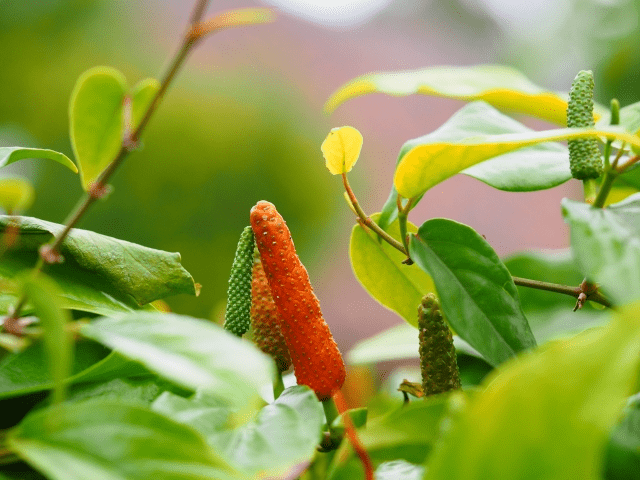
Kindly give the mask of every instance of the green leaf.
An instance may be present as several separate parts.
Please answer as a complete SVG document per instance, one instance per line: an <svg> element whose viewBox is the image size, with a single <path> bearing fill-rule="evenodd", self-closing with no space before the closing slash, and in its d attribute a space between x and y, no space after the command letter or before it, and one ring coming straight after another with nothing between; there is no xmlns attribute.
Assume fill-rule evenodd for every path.
<svg viewBox="0 0 640 480"><path fill-rule="evenodd" d="M118 70L107 67L95 67L83 73L77 81L71 96L69 109L71 142L74 154L80 168L81 183L84 189L88 190L91 183L97 179L100 174L109 163L115 159L122 145L123 125L123 102L127 89L126 79Z"/></svg>
<svg viewBox="0 0 640 480"><path fill-rule="evenodd" d="M385 415L369 421L366 428L358 430L358 435L364 447L368 453L375 467L385 462L401 460L417 464L422 464L439 436L439 424L446 412L450 397L446 395L441 395L421 401L414 402L391 411ZM362 467L349 442L343 442L335 455L328 476L328 480L350 480L356 478L363 478Z"/></svg>
<svg viewBox="0 0 640 480"><path fill-rule="evenodd" d="M229 409L203 395L197 395L189 400L165 391L152 405L153 409L181 423L185 423L201 432L208 440L209 444L234 466L253 478L266 476L278 478L299 463L311 460L319 443L324 419L323 410L314 393L306 386L295 386L285 390L275 402L262 408L253 420L234 429L229 429L228 418L231 413Z"/></svg>
<svg viewBox="0 0 640 480"><path fill-rule="evenodd" d="M640 470L640 394L636 394L631 400L622 419L615 427L610 437L606 452L604 472L606 480L632 480Z"/></svg>
<svg viewBox="0 0 640 480"><path fill-rule="evenodd" d="M78 169L74 163L69 158L63 154L52 150L46 149L19 147L0 147L0 168L2 167L23 159L35 158L52 160L65 166L75 173L78 173Z"/></svg>
<svg viewBox="0 0 640 480"><path fill-rule="evenodd" d="M563 214L571 229L571 245L582 272L589 279L600 284L603 290L617 303L622 304L640 297L640 193L631 196L621 202L609 206L605 209L596 209L584 203L563 199L562 204Z"/></svg>
<svg viewBox="0 0 640 480"><path fill-rule="evenodd" d="M251 344L243 341L214 324L194 318L172 314L137 312L117 318L101 318L83 327L80 334L103 344L129 358L143 364L146 368L179 385L189 389L203 389L229 404L239 407L251 407L261 402L258 392L265 385L270 384L275 375L273 361Z"/></svg>
<svg viewBox="0 0 640 480"><path fill-rule="evenodd" d="M72 348L72 340L67 330L67 325L70 320L69 312L62 309L58 300L57 288L54 282L42 274L35 279L29 276L24 282L23 291L34 307L43 328L43 339L47 356L47 366L54 384L53 403L63 402L65 395L65 380L69 375L71 371L73 349Z"/></svg>
<svg viewBox="0 0 640 480"><path fill-rule="evenodd" d="M571 178L568 149L557 143L550 142L531 146L514 152L504 154L462 170L459 172L477 179L497 189L508 191L531 191L551 188L565 182ZM513 119L501 113L487 103L479 101L470 103L458 111L438 129L426 135L407 141L402 147L398 155L397 164L401 162L405 155L416 147L442 142L455 143L480 135L495 135L533 132L532 130ZM383 209L379 225L384 228L397 217L397 191L394 185Z"/></svg>
<svg viewBox="0 0 640 480"><path fill-rule="evenodd" d="M73 229L62 244L61 252L65 259L64 264L51 266L50 275L60 283L69 301L73 300L79 304L85 303L94 306L91 312L103 307L109 312L114 309L124 311L134 309L136 304L142 305L167 296L181 293L196 294L196 286L193 279L180 263L180 254L164 252L81 229ZM0 232L4 232L12 218L20 224L20 245L6 253L2 262L17 262L7 266L0 266L0 275L10 276L21 263L29 268L34 266L38 248L63 230L65 226L29 217L10 217L2 216L0 220ZM85 297L87 290L82 284L90 286L97 291ZM101 297L104 302L101 306Z"/></svg>
<svg viewBox="0 0 640 480"><path fill-rule="evenodd" d="M423 466L414 464L401 460L382 463L375 471L375 476L376 480L422 480L425 470Z"/></svg>
<svg viewBox="0 0 640 480"><path fill-rule="evenodd" d="M325 111L330 112L349 99L366 94L378 92L394 96L403 96L419 94L450 98L466 101L482 100L498 108L531 115L562 126L566 125L566 111L567 107L566 94L557 94L534 84L520 72L512 68L499 65L478 65L476 66L440 66L411 71L368 74L358 77L344 85L331 95L325 106Z"/></svg>
<svg viewBox="0 0 640 480"><path fill-rule="evenodd" d="M416 233L410 236L410 255L417 265L433 277L445 316L453 329L485 358L491 365L496 366L523 350L534 347L536 343L520 304L517 290L507 269L487 242L470 227L447 219L433 219L424 223Z"/></svg>
<svg viewBox="0 0 640 480"><path fill-rule="evenodd" d="M417 326L417 310L423 295L434 291L434 285L430 277L415 265L408 266L401 263L406 257L385 242L379 242L376 235L367 229L359 225L355 225L352 230L350 242L350 256L352 268L357 279L372 297L386 307L395 312L412 325ZM398 223L396 222L385 230L393 237L399 240L400 236ZM416 232L417 228L409 222L406 230L410 232ZM371 215L372 221L377 221L379 214Z"/></svg>
<svg viewBox="0 0 640 480"><path fill-rule="evenodd" d="M20 177L6 177L0 179L0 207L11 214L28 209L33 202L35 195L35 190L29 181Z"/></svg>
<svg viewBox="0 0 640 480"><path fill-rule="evenodd" d="M136 129L160 88L160 84L155 78L147 78L137 83L132 89L130 95L132 100L131 115L132 130Z"/></svg>
<svg viewBox="0 0 640 480"><path fill-rule="evenodd" d="M397 167L394 179L394 184L399 194L407 198L418 197L435 185L470 167L495 157L538 144L579 138L604 137L623 140L631 145L640 147L640 137L634 136L613 127L602 130L573 128L498 135L480 135L458 141L440 141L415 147L404 156Z"/></svg>
<svg viewBox="0 0 640 480"><path fill-rule="evenodd" d="M5 356L0 362L0 399L20 396L53 388L53 383L49 374L46 356L41 343L36 343L21 352ZM114 352L111 353L100 344L89 341L78 341L75 345L71 370L72 376L67 379L67 384L108 380L117 377L121 377L149 375L149 372L137 363L131 361Z"/></svg>
<svg viewBox="0 0 640 480"><path fill-rule="evenodd" d="M601 329L589 330L567 340L551 342L537 350L505 364L484 382L486 388L475 395L457 420L439 448L428 461L426 480L461 478L468 480L557 479L578 478L586 480L601 479L604 450L610 429L615 423L626 398L634 387L640 362L640 305L619 310L610 324Z"/></svg>
<svg viewBox="0 0 640 480"><path fill-rule="evenodd" d="M8 447L49 478L57 480L75 480L98 479L118 480L133 479L184 480L198 478L228 479L236 477L225 463L206 444L202 437L190 428L140 406L127 405L107 400L97 399L81 402L68 403L37 411L27 416L18 427L9 433L7 440Z"/></svg>

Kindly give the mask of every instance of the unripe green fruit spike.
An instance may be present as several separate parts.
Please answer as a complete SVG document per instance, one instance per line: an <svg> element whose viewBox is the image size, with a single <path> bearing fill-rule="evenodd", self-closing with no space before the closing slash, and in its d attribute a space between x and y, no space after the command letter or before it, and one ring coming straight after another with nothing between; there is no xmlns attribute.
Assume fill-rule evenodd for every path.
<svg viewBox="0 0 640 480"><path fill-rule="evenodd" d="M424 395L428 396L452 390L461 388L455 350L451 331L445 321L441 312L438 300L434 294L430 293L423 297L421 304L418 310L419 344L419 349Z"/></svg>
<svg viewBox="0 0 640 480"><path fill-rule="evenodd" d="M594 86L593 75L591 71L580 71L574 79L570 92L567 113L567 127L572 128L586 128L595 126L593 114L593 92ZM584 139L568 140L571 173L574 178L582 180L594 179L599 177L603 171L603 166L596 138L588 138Z"/></svg>
<svg viewBox="0 0 640 480"><path fill-rule="evenodd" d="M253 261L255 242L254 235L252 229L248 226L243 230L238 243L229 279L228 298L226 307L224 328L241 337L245 333L249 330L251 322L250 318L251 302L251 292Z"/></svg>

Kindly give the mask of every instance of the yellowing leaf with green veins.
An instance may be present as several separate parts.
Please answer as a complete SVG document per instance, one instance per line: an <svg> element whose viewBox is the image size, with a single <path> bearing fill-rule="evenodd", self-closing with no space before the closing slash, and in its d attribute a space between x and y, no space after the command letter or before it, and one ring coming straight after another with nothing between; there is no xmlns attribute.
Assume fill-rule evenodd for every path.
<svg viewBox="0 0 640 480"><path fill-rule="evenodd" d="M472 166L497 156L539 143L567 140L576 138L603 137L625 141L631 146L640 147L640 138L610 126L608 129L574 128L500 135L485 135L468 138L458 142L441 142L419 145L408 152L398 165L394 179L394 184L399 194L407 198L417 197L439 183Z"/></svg>
<svg viewBox="0 0 640 480"><path fill-rule="evenodd" d="M325 111L330 112L349 99L372 93L383 93L394 96L404 96L419 94L449 98L467 101L482 100L500 109L531 115L562 126L566 126L567 95L547 90L533 83L519 71L509 67L498 65L479 65L470 67L458 66L440 66L411 71L376 73L360 76L339 88L328 100L325 105ZM603 107L595 106L598 113L604 111Z"/></svg>
<svg viewBox="0 0 640 480"><path fill-rule="evenodd" d="M0 178L0 207L8 213L13 214L19 211L26 210L33 202L35 191L31 184L25 179L18 177Z"/></svg>
<svg viewBox="0 0 640 480"><path fill-rule="evenodd" d="M348 126L333 128L325 139L321 147L326 162L326 166L332 174L336 175L349 172L355 164L359 157L363 142L363 138L360 132L355 128Z"/></svg>
<svg viewBox="0 0 640 480"><path fill-rule="evenodd" d="M84 189L88 190L91 183L95 181L108 164L115 159L122 145L123 123L123 102L127 89L126 81L123 75L117 70L107 67L95 67L82 74L75 85L70 102L70 134L73 151L80 169L81 183Z"/></svg>

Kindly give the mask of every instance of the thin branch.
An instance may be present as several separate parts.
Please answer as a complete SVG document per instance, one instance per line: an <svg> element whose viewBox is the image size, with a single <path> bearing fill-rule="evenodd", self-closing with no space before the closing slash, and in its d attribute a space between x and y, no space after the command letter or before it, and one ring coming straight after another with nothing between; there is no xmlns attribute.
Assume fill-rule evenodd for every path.
<svg viewBox="0 0 640 480"><path fill-rule="evenodd" d="M408 255L403 245L392 237L367 216L360 206L358 201L349 184L346 173L342 174L344 187L355 210L363 224L367 226L388 243L395 248L406 255Z"/></svg>
<svg viewBox="0 0 640 480"><path fill-rule="evenodd" d="M103 171L92 185L82 201L71 214L65 227L54 239L52 244L41 247L41 254L34 270L34 275L43 270L47 263L44 258L61 258L56 255L60 247L67 236L93 204L106 193L106 185L108 181L132 150L132 145L136 144L166 91L185 60L191 48L195 43L195 39L189 34L191 28L184 37L180 48L169 65L160 83L160 87L136 129L123 140L121 147L116 157ZM18 318L27 298L23 295L19 300L5 321ZM200 20L206 6L207 0L199 0L195 6L191 18Z"/></svg>
<svg viewBox="0 0 640 480"><path fill-rule="evenodd" d="M520 286L547 291L568 295L578 299L581 294L586 294L586 299L600 304L613 309L613 306L609 300L596 289L596 290L589 288L567 286L563 285L517 277L512 277L515 284Z"/></svg>

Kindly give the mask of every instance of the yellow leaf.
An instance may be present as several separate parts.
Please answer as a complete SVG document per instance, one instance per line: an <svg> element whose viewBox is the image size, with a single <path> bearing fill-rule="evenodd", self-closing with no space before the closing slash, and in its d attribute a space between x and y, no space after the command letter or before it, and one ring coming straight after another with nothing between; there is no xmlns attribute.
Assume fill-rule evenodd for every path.
<svg viewBox="0 0 640 480"><path fill-rule="evenodd" d="M499 65L478 65L469 67L457 66L440 66L411 71L374 73L358 77L339 88L328 100L325 105L325 111L330 113L347 100L359 96L377 92L395 96L403 96L418 94L450 98L466 101L482 100L500 109L531 115L562 126L566 125L567 94L553 92L536 85L520 72L512 68ZM593 116L597 120L606 109L596 104L597 113Z"/></svg>
<svg viewBox="0 0 640 480"><path fill-rule="evenodd" d="M394 179L395 186L399 194L407 198L419 196L434 186L471 166L515 150L540 143L598 136L625 141L629 145L640 147L640 137L612 128L605 130L581 129L574 128L512 134L479 136L465 139L459 142L441 142L419 145L408 152L398 165Z"/></svg>
<svg viewBox="0 0 640 480"><path fill-rule="evenodd" d="M16 177L0 178L0 205L7 213L14 214L19 211L23 211L32 205L35 194L34 188L28 181L22 178Z"/></svg>
<svg viewBox="0 0 640 480"><path fill-rule="evenodd" d="M335 175L342 174L350 171L359 157L363 142L363 138L360 132L355 128L348 126L333 128L324 141L321 147L324 157L326 161L326 165L330 172Z"/></svg>

